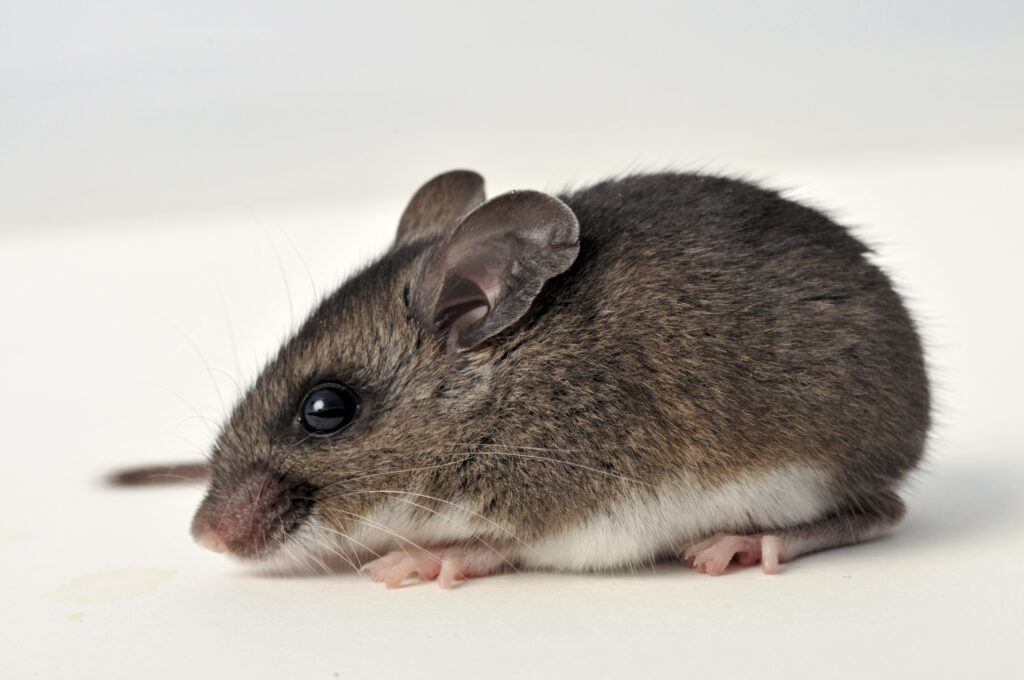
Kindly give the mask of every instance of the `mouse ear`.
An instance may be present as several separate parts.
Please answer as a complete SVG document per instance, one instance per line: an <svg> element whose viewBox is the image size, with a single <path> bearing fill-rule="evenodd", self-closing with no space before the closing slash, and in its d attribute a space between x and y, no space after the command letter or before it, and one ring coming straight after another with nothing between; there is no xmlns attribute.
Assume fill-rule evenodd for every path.
<svg viewBox="0 0 1024 680"><path fill-rule="evenodd" d="M414 301L414 313L420 322L444 338L449 351L471 349L516 321L525 313L547 280L567 270L576 259L579 249L579 231L577 219L569 207L556 198L536 191L519 191L504 194L482 205L463 219L446 242L439 246L425 264Z"/></svg>
<svg viewBox="0 0 1024 680"><path fill-rule="evenodd" d="M450 234L462 218L485 201L484 180L479 174L468 170L453 170L435 177L418 189L407 206L400 220L394 247L400 246L419 239Z"/></svg>

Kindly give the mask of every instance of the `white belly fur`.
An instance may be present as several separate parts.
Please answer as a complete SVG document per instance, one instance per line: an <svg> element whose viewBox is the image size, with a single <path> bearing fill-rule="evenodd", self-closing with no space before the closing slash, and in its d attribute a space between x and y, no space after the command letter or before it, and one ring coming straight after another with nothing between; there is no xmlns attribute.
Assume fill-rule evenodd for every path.
<svg viewBox="0 0 1024 680"><path fill-rule="evenodd" d="M409 512L426 501L415 494L401 494L359 523L350 540L340 540L336 533L334 544L353 553L365 549L378 553L414 546L430 548L486 536L509 559L526 568L580 571L611 569L643 564L678 550L688 543L718 531L741 531L752 526L780 528L808 522L823 516L832 506L825 474L808 466L795 464L768 473L748 474L716 488L706 489L686 480L669 481L652 492L638 494L588 518L577 527L564 530L528 544L521 543L508 532L478 516L461 504L449 504L425 521ZM318 533L321 548L325 538L320 521L312 521L308 533Z"/></svg>
<svg viewBox="0 0 1024 680"><path fill-rule="evenodd" d="M524 547L517 555L523 567L578 571L608 569L645 563L679 550L688 543L717 531L740 530L749 526L776 527L790 526L820 518L831 506L824 473L803 465L791 465L778 471L744 476L715 489L700 489L685 480L664 483L652 496L636 497L595 515L576 528L568 529Z"/></svg>

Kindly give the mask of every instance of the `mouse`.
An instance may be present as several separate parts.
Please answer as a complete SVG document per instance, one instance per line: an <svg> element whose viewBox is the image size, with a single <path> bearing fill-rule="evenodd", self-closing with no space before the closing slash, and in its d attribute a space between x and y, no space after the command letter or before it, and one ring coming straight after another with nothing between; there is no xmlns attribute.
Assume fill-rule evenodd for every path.
<svg viewBox="0 0 1024 680"><path fill-rule="evenodd" d="M906 511L899 491L923 457L930 420L929 386L919 332L889 278L870 258L869 248L826 214L748 181L707 174L670 172L624 176L554 195L522 189L487 198L480 174L456 169L431 179L411 196L389 249L326 296L268 363L226 419L208 458L208 488L190 528L199 545L248 561L320 563L336 555L391 589L419 579L449 588L462 581L510 570L616 571L674 558L710 576L757 565L769 575L800 555L874 539L897 525Z"/></svg>

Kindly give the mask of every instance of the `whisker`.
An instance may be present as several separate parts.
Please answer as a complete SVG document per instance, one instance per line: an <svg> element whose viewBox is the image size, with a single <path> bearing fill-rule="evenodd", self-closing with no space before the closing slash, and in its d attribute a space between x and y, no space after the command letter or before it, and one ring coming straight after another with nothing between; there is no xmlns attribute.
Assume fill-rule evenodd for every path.
<svg viewBox="0 0 1024 680"><path fill-rule="evenodd" d="M309 549L302 545L296 544L288 543L289 552L293 557L293 563L297 564L311 575L316 576L317 572L312 565L309 557L310 553ZM297 552L298 557L294 557Z"/></svg>
<svg viewBox="0 0 1024 680"><path fill-rule="evenodd" d="M219 280L217 283L217 290L225 320L228 336L232 351L236 374L240 378L243 376L233 326L231 322L227 304Z"/></svg>
<svg viewBox="0 0 1024 680"><path fill-rule="evenodd" d="M383 476L441 468L457 465L464 461L472 458L472 454L465 457L459 460L448 463L444 463L413 468L407 468L363 475L359 477L342 479L320 487L321 491L343 484L350 484L354 482L380 476Z"/></svg>
<svg viewBox="0 0 1024 680"><path fill-rule="evenodd" d="M212 369L199 347L191 338L185 336L186 342L191 346L206 370L219 402L222 414L226 414L226 407L224 399L216 380L213 376Z"/></svg>
<svg viewBox="0 0 1024 680"><path fill-rule="evenodd" d="M289 235L276 220L271 217L273 224L289 243L297 257L298 257L304 268L310 284L313 295L314 301L320 303L320 296L318 292L311 272L305 259Z"/></svg>
<svg viewBox="0 0 1024 680"><path fill-rule="evenodd" d="M330 574L332 569L313 551L303 544L299 543L298 546L306 555L305 559L310 559L316 562L322 569L324 574ZM315 539L309 539L317 544L321 545L319 541Z"/></svg>
<svg viewBox="0 0 1024 680"><path fill-rule="evenodd" d="M177 432L162 432L160 436L167 436L175 438L189 446L191 450L177 455L196 455L209 462L211 458L211 454L207 452L208 447L198 447L193 440ZM183 421L174 427L178 427L186 421ZM196 418L193 416L188 419Z"/></svg>
<svg viewBox="0 0 1024 680"><path fill-rule="evenodd" d="M443 463L415 468L405 468L368 474L354 478L341 479L322 486L321 491L357 481L379 476L385 476L452 466L457 465L476 456L503 456L528 460L534 460L555 463L600 474L604 476L645 486L651 486L650 483L583 464L547 456L509 451L464 451L460 452L443 452L437 455L462 456L459 460L448 463ZM548 450L534 447L518 447L527 450Z"/></svg>
<svg viewBox="0 0 1024 680"><path fill-rule="evenodd" d="M255 519L256 511L270 475L269 468L264 475L259 489L254 501L253 499L250 520L250 525L251 529L256 529L256 524ZM265 534L266 528L265 526L260 529L263 536L264 547L267 542ZM250 493L250 501L252 499Z"/></svg>
<svg viewBox="0 0 1024 680"><path fill-rule="evenodd" d="M265 226L251 205L247 207L250 213L255 218L272 250L273 254L278 266L285 287L289 310L290 328L293 332L295 328L295 315L291 292L286 271L279 253Z"/></svg>
<svg viewBox="0 0 1024 680"><path fill-rule="evenodd" d="M481 543L489 549L510 567L517 572L519 571L512 562L507 559L501 551L500 551L484 538L476 535L472 540ZM405 503L421 508L430 512L451 522L452 518L445 518L444 515L433 509L406 499L399 498L398 500ZM526 544L520 541L521 543Z"/></svg>
<svg viewBox="0 0 1024 680"><path fill-rule="evenodd" d="M556 458L534 454L519 453L510 451L457 451L455 452L441 452L435 455L462 456L461 459L450 464L439 464L435 466L425 466L419 469L429 469L433 467L441 467L458 464L475 456L503 456L531 460L535 460L556 463L592 472L616 479L650 487L650 483L583 464ZM414 469L390 472L375 473L366 477L416 470ZM347 482L352 480L338 480L327 487Z"/></svg>
<svg viewBox="0 0 1024 680"><path fill-rule="evenodd" d="M368 552L378 558L382 557L379 553L363 543L354 538L350 535L340 531L332 527L321 525L319 528L337 535L349 541L350 542L358 545ZM353 563L353 567L358 569Z"/></svg>
<svg viewBox="0 0 1024 680"><path fill-rule="evenodd" d="M533 454L528 454L505 451L474 451L472 455L482 455L505 456L546 461L586 470L617 479L647 486L652 486L649 483L633 478L628 477L590 466L561 459ZM467 455L459 451L458 453L450 453L444 455ZM515 447L527 450L532 450L528 447Z"/></svg>
<svg viewBox="0 0 1024 680"><path fill-rule="evenodd" d="M484 521L498 529L506 533L521 544L526 545L526 543L519 538L510 530L494 521L462 505L443 499L425 494L401 490L386 489L382 490L367 490L344 492L328 498L334 498L355 495L371 494L375 493L401 495L409 495L429 499L449 505L465 512ZM326 499L318 499L322 502Z"/></svg>
<svg viewBox="0 0 1024 680"><path fill-rule="evenodd" d="M315 537L311 536L310 535L309 540L315 543L324 550L325 550L328 556L335 556L339 557L349 564L349 565L354 571L358 571L354 561L346 555L344 551L334 547ZM330 573L331 571L330 567L325 563L321 561L326 573Z"/></svg>
<svg viewBox="0 0 1024 680"><path fill-rule="evenodd" d="M216 368L210 368L207 370L211 373L216 373L221 375L230 380L235 388L238 399L240 402L244 397L244 392L234 376L233 376L228 372L224 370Z"/></svg>
<svg viewBox="0 0 1024 680"><path fill-rule="evenodd" d="M372 521L364 516L342 510L333 509L332 512L338 512L350 516L356 521L365 524L390 535L401 541L408 543L431 557L441 563L441 559L422 546L407 538L378 523Z"/></svg>
<svg viewBox="0 0 1024 680"><path fill-rule="evenodd" d="M211 436L216 437L219 431L221 421L201 414L185 400L178 395L171 392L178 398L192 411L192 415L185 418L175 424L175 428L179 428L182 425L192 420L199 420L203 422L206 427L208 432ZM213 429L209 429L212 424Z"/></svg>

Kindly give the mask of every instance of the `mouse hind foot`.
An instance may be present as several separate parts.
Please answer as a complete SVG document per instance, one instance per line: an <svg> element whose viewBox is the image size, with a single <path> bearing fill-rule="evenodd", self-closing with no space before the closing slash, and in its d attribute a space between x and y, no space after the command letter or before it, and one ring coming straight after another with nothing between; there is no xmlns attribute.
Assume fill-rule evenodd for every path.
<svg viewBox="0 0 1024 680"><path fill-rule="evenodd" d="M721 575L733 561L742 566L750 566L760 563L765 574L775 574L781 563L790 561L801 555L826 549L870 540L899 522L905 511L904 503L893 493L871 499L870 503L858 503L843 511L814 522L784 529L746 535L719 533L685 547L678 555L690 566L708 575Z"/></svg>

